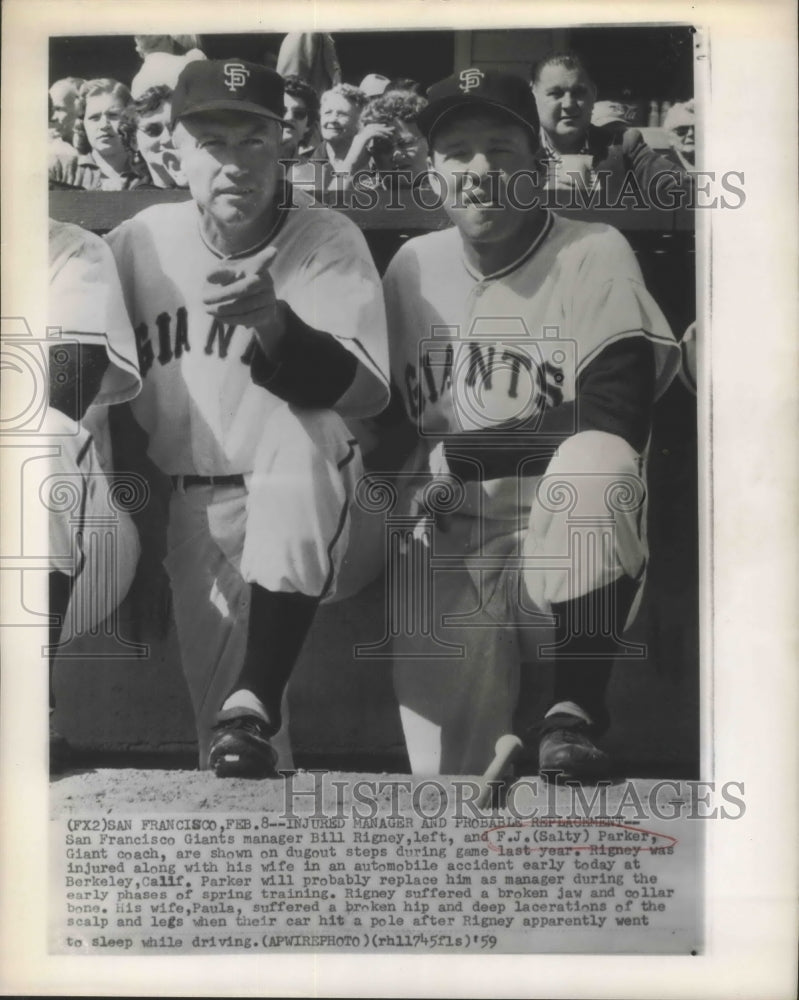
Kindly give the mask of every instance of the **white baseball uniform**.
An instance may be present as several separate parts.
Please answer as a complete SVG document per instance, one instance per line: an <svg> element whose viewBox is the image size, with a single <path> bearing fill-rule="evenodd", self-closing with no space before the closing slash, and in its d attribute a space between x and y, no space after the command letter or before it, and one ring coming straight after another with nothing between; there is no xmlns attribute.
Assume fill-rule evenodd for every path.
<svg viewBox="0 0 799 1000"><path fill-rule="evenodd" d="M460 437L516 419L534 426L544 408L570 416L574 424L560 429L558 449L536 457L536 434L524 438L529 451L497 478L472 479L462 485L462 499L431 538L433 627L439 639L462 648L458 657L431 656L430 637L407 628L395 641L395 681L412 769L424 773L481 773L490 762L497 737L512 730L520 661L536 661L539 644L552 640L547 628L552 605L589 593L625 575L642 582L647 561L643 472L645 440L636 450L620 435L584 423L580 378L601 353L630 338L645 337L653 347L655 396L664 392L679 365L679 351L662 313L645 288L635 257L625 239L611 227L568 220L548 213L542 232L519 260L494 275L480 276L465 261L460 233L455 228L423 236L405 243L391 263L384 280L393 376L422 437L412 466L427 480L446 477ZM495 447L513 447L513 431ZM418 560L418 545L407 556Z"/></svg>
<svg viewBox="0 0 799 1000"><path fill-rule="evenodd" d="M269 268L276 294L308 327L332 335L358 362L353 382L331 409L312 409L290 404L252 380L251 367L256 346L252 330L219 322L206 312L201 297L204 278L221 259L201 238L198 209L193 202L149 208L108 234L136 334L144 387L132 410L149 437L149 456L168 476L244 476L245 485L193 485L175 490L171 504L167 559L184 668L193 702L202 756L217 712L236 679L243 660L248 624L249 582L277 592L298 592L327 599L357 589L359 565L353 559L341 570L352 532L351 503L362 468L360 450L342 417L371 416L388 403L388 356L381 284L362 234L350 221L294 191L295 208L282 212L275 227L249 255L271 245L278 251ZM307 380L324 378L309 359Z"/></svg>
<svg viewBox="0 0 799 1000"><path fill-rule="evenodd" d="M107 441L107 406L133 398L141 388L133 331L126 311L113 257L103 239L75 225L49 220L49 327L60 328L63 340L105 347L109 362L93 404L80 424L53 408L48 408L40 433L51 439L55 450L43 499L49 510L51 568L75 578L61 638L93 629L107 618L125 596L133 580L139 553L138 534L129 514L113 499ZM98 543L100 536L91 530L104 524L113 531L113 556ZM50 350L57 353L59 339L53 338Z"/></svg>

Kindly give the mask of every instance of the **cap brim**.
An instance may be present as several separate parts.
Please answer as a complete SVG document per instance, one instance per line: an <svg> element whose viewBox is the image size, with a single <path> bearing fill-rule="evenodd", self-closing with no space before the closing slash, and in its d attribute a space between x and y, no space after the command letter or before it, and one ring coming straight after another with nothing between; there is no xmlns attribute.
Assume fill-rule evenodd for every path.
<svg viewBox="0 0 799 1000"><path fill-rule="evenodd" d="M503 104L484 98L471 96L465 95L453 95L435 102L422 110L417 117L417 123L421 131L429 141L442 119L453 110L457 108L470 106L487 108L498 111L517 122L537 137L537 128L534 124Z"/></svg>
<svg viewBox="0 0 799 1000"><path fill-rule="evenodd" d="M206 112L231 111L252 115L276 121L282 124L285 121L283 117L258 104L251 102L232 100L214 100L196 104L172 116L172 125L176 124L179 120L192 115Z"/></svg>
<svg viewBox="0 0 799 1000"><path fill-rule="evenodd" d="M615 115L604 116L600 115L595 118L592 118L591 124L599 128L611 125L630 127L630 122L619 116Z"/></svg>

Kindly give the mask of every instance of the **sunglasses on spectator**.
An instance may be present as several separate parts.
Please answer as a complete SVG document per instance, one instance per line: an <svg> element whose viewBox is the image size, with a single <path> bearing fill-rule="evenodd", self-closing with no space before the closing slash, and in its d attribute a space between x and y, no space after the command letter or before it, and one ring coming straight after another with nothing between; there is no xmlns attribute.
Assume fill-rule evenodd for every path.
<svg viewBox="0 0 799 1000"><path fill-rule="evenodd" d="M163 123L154 122L138 126L138 130L150 137L154 138L160 136L168 127Z"/></svg>

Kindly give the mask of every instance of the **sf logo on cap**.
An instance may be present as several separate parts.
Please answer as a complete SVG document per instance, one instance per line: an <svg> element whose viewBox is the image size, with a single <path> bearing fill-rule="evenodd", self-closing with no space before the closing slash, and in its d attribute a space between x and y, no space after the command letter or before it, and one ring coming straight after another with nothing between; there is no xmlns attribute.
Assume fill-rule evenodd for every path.
<svg viewBox="0 0 799 1000"><path fill-rule="evenodd" d="M224 73L226 85L230 90L235 92L238 88L245 85L250 74L250 70L243 63L231 62L224 65Z"/></svg>
<svg viewBox="0 0 799 1000"><path fill-rule="evenodd" d="M467 93L472 89L479 86L485 75L482 71L476 68L471 68L462 71L459 76L460 83L459 86L462 91Z"/></svg>

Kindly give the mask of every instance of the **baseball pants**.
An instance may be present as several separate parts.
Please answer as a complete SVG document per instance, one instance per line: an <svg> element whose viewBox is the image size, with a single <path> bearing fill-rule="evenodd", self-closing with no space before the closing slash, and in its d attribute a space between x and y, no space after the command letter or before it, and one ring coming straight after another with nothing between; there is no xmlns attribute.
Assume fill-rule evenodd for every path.
<svg viewBox="0 0 799 1000"><path fill-rule="evenodd" d="M41 433L51 438L54 449L47 479L42 485L40 495L48 510L50 568L73 578L70 599L62 625L60 641L62 645L85 634L96 634L103 622L109 619L128 592L133 580L140 552L138 533L131 517L124 508L124 499L131 500L130 487L122 481L119 493L115 496L111 480L104 470L92 437L85 428L54 408L48 408Z"/></svg>
<svg viewBox="0 0 799 1000"><path fill-rule="evenodd" d="M520 664L539 664L553 655L545 647L554 639L552 605L583 596L626 575L640 585L627 621L629 627L638 609L647 557L643 460L622 438L602 432L586 431L567 439L552 459L544 476L512 478L464 484L464 501L433 533L429 559L432 615L436 638L461 650L457 656L430 656L430 638L407 630L395 638L394 680L412 772L426 774L481 774L492 759L497 737L511 731L518 698ZM404 558L419 559L418 540Z"/></svg>
<svg viewBox="0 0 799 1000"><path fill-rule="evenodd" d="M245 476L245 486L192 486L174 491L171 502L165 566L171 580L176 623L184 672L194 710L200 750L200 768L206 768L209 738L218 711L236 681L244 660L249 617L250 583L256 583L273 592L301 593L327 601L340 599L356 592L380 571L376 560L356 558L361 549L358 539L381 528L378 523L363 524L363 516L352 504L356 484L362 473L360 449L341 418L332 411L301 411L285 405L270 415L267 429L256 451L253 472ZM281 768L293 767L288 732L288 710L284 696L283 725L274 742ZM380 545L372 544L364 548L379 555Z"/></svg>

